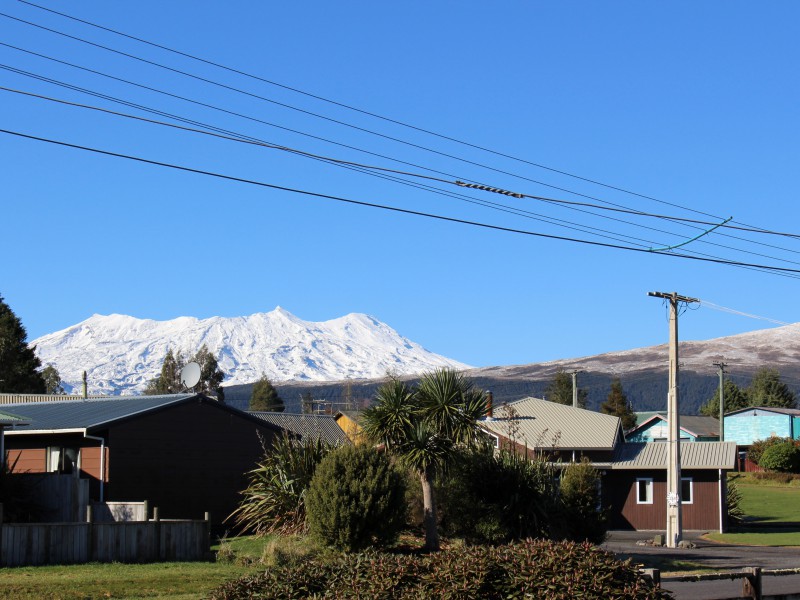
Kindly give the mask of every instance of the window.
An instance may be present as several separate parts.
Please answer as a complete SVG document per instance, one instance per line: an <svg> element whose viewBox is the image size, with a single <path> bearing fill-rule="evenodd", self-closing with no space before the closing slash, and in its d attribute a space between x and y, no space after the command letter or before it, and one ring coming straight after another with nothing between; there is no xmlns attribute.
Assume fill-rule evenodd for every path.
<svg viewBox="0 0 800 600"><path fill-rule="evenodd" d="M681 478L681 488L680 495L682 504L693 504L693 481L691 477L686 478Z"/></svg>
<svg viewBox="0 0 800 600"><path fill-rule="evenodd" d="M653 478L636 478L636 490L637 504L653 504Z"/></svg>

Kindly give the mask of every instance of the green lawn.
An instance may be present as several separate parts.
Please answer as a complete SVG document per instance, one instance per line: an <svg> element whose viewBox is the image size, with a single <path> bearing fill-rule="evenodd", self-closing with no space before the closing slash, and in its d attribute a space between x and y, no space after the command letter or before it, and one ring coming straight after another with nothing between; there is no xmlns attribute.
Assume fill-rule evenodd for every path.
<svg viewBox="0 0 800 600"><path fill-rule="evenodd" d="M250 573L255 569L232 563L202 563L162 563L139 565L114 563L59 566L8 568L0 570L0 599L6 600L63 599L78 600L115 598L131 600L149 598L176 600L195 600L204 596L212 589L227 580Z"/></svg>
<svg viewBox="0 0 800 600"><path fill-rule="evenodd" d="M248 538L228 539L228 546L234 550L234 559L230 562L205 562L138 564L100 564L94 563L82 565L10 568L0 569L0 600L73 600L118 599L135 600L155 598L173 600L196 600L227 580L243 576L262 568L258 564L269 538Z"/></svg>
<svg viewBox="0 0 800 600"><path fill-rule="evenodd" d="M772 546L800 546L800 487L793 485L770 484L770 482L752 480L746 477L738 477L736 483L741 495L741 507L747 516L746 523L726 534L710 533L706 537L712 540L729 543Z"/></svg>

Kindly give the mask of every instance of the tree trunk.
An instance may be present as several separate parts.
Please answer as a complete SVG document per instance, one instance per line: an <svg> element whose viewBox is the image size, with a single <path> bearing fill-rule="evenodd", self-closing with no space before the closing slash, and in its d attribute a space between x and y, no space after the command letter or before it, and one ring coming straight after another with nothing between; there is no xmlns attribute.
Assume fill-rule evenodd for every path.
<svg viewBox="0 0 800 600"><path fill-rule="evenodd" d="M436 505L433 490L433 473L427 470L420 474L423 497L423 502L424 512L423 523L425 531L425 549L428 551L439 551L439 539L437 525Z"/></svg>

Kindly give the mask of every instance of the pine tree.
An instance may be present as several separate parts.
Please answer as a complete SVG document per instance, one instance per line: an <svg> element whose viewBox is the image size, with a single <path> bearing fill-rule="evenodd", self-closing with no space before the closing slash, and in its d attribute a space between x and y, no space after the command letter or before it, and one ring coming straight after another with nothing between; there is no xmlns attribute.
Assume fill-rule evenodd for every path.
<svg viewBox="0 0 800 600"><path fill-rule="evenodd" d="M254 411L264 411L283 412L285 409L285 405L270 381L265 374L260 379L253 384L251 396L249 403L249 410Z"/></svg>
<svg viewBox="0 0 800 600"><path fill-rule="evenodd" d="M27 333L22 323L0 295L0 392L37 394L46 392L45 382L38 370L41 366L41 362L35 354L35 348L29 348L26 341Z"/></svg>
<svg viewBox="0 0 800 600"><path fill-rule="evenodd" d="M636 426L636 417L625 395L619 378L614 378L611 384L611 388L606 401L600 405L600 412L620 417L624 431L628 431Z"/></svg>
<svg viewBox="0 0 800 600"><path fill-rule="evenodd" d="M727 379L724 382L724 409L725 413L751 406L747 392L731 381ZM719 419L720 390L718 386L713 396L703 405L699 409L700 414L713 417Z"/></svg>
<svg viewBox="0 0 800 600"><path fill-rule="evenodd" d="M59 372L53 364L49 364L40 372L45 382L46 393L50 395L55 395L64 394L65 392Z"/></svg>
<svg viewBox="0 0 800 600"><path fill-rule="evenodd" d="M570 406L573 404L573 391L572 376L562 369L559 369L545 391L545 399L554 402ZM586 408L587 398L587 390L578 388L578 407L582 408Z"/></svg>
<svg viewBox="0 0 800 600"><path fill-rule="evenodd" d="M780 378L780 374L777 370L769 368L762 368L755 374L747 391L749 406L758 406L788 408L795 408L796 404L796 396Z"/></svg>
<svg viewBox="0 0 800 600"><path fill-rule="evenodd" d="M180 380L180 373L185 363L181 354L174 355L172 349L168 349L161 370L160 375L150 381L144 391L145 395L177 394L184 390Z"/></svg>
<svg viewBox="0 0 800 600"><path fill-rule="evenodd" d="M200 380L195 389L202 393L208 393L216 395L219 401L224 403L224 392L221 385L224 378L224 372L219 368L216 356L212 355L205 344L196 353L189 362L196 362L200 367L201 371Z"/></svg>

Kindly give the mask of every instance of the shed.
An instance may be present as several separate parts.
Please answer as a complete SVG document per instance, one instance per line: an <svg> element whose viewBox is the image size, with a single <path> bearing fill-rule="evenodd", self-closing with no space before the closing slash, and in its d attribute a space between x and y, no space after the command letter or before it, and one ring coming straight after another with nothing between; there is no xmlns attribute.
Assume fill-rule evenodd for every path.
<svg viewBox="0 0 800 600"><path fill-rule="evenodd" d="M611 506L611 525L612 529L663 530L666 526L666 515L668 443L623 443L615 449L612 463L603 478L603 503ZM726 472L735 468L736 461L736 444L723 442L683 443L680 448L681 474L681 500L684 530L725 530L727 526L726 501Z"/></svg>
<svg viewBox="0 0 800 600"><path fill-rule="evenodd" d="M29 420L29 425L14 425L6 433L6 454L17 472L42 473L71 473L76 477L90 479L90 499L98 501L148 501L151 507L159 507L161 518L201 518L206 511L210 512L212 525L218 528L237 505L239 492L247 486L246 473L252 469L263 454L262 440L268 445L280 431L279 427L201 394L180 394L160 396L125 396L25 404L19 406Z"/></svg>

